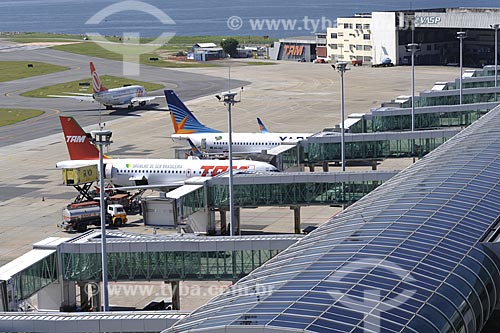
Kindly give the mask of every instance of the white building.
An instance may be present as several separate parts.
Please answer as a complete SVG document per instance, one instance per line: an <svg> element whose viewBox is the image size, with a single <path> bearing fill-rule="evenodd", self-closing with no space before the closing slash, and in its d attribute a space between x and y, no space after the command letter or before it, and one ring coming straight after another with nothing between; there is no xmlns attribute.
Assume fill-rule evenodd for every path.
<svg viewBox="0 0 500 333"><path fill-rule="evenodd" d="M411 55L407 50L407 44L414 42L420 45L421 49L416 55L416 64L436 65L457 64L459 60L459 40L455 37L458 30L467 32L467 38L463 40L463 61L465 66L481 66L494 63L494 39L495 31L492 27L496 24L500 24L500 8L439 8L435 9L410 10L386 12L376 12L338 19L337 27L327 29L327 52L333 61L344 61L361 60L365 63L379 63L388 56L394 64L409 64Z"/></svg>
<svg viewBox="0 0 500 333"><path fill-rule="evenodd" d="M373 58L372 47L372 38L371 27L372 21L371 14L358 14L353 17L338 18L337 27L327 29L327 54L333 62L340 61L345 61L349 62L354 61L360 63L371 63Z"/></svg>

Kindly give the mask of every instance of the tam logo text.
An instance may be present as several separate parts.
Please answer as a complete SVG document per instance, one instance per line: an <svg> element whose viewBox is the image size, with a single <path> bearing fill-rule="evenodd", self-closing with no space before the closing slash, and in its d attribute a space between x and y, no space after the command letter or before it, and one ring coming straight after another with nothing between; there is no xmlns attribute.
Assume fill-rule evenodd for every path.
<svg viewBox="0 0 500 333"><path fill-rule="evenodd" d="M294 45L285 45L285 53L290 56L300 56L302 55L304 50L304 46Z"/></svg>
<svg viewBox="0 0 500 333"><path fill-rule="evenodd" d="M66 136L66 142L69 143L81 143L85 142L86 136Z"/></svg>

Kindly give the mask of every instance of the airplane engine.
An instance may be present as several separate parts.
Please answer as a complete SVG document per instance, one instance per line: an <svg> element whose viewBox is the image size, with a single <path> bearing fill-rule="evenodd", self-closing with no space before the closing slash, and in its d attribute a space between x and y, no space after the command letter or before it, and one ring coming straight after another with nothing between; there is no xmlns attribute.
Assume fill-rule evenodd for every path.
<svg viewBox="0 0 500 333"><path fill-rule="evenodd" d="M115 177L117 173L116 168L113 167L112 163L105 163L105 167L104 178L107 179L111 179Z"/></svg>

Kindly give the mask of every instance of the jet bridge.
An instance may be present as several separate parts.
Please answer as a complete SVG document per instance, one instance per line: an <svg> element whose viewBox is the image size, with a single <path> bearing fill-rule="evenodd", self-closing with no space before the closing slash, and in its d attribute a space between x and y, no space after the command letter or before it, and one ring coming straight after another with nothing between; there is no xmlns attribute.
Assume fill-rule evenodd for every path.
<svg viewBox="0 0 500 333"><path fill-rule="evenodd" d="M252 173L240 172L235 174L233 192L236 217L235 226L237 235L240 225L238 217L239 209L243 208L268 207L290 207L294 209L294 228L296 233L300 233L300 207L317 205L321 206L339 206L352 204L394 176L399 171L371 171L355 172L350 171L331 173L309 173L301 172L279 173ZM171 223L176 227L183 224L188 224L193 232L199 233L218 234L215 222L215 212L219 211L221 215L221 222L220 233L224 234L226 227L225 215L229 208L228 174L223 174L209 179L200 177L192 178L186 181L186 185L167 193L165 198L149 198L146 203L164 203L163 209L156 207L156 212L150 212L149 206L144 206L143 211L147 220L153 213L160 220L156 221L159 225L161 220ZM172 212L167 216L158 214L158 212Z"/></svg>
<svg viewBox="0 0 500 333"><path fill-rule="evenodd" d="M238 280L300 239L304 235L276 235L233 237L200 237L185 235L156 236L134 234L107 230L108 274L109 281L169 281L173 283L186 280L195 281L203 281ZM0 268L0 311L19 311L22 302L40 292L46 297L39 297L39 307L44 308L43 304L57 305L56 309L63 308L73 309L76 303L76 284L82 285L82 282L99 282L102 276L101 269L101 231L90 231L72 238L64 238L52 237L35 244L33 250L5 265Z"/></svg>
<svg viewBox="0 0 500 333"><path fill-rule="evenodd" d="M173 236L147 235L140 235L108 230L107 246L108 258L108 281L181 281L185 280L202 281L236 280L246 275L283 250L303 237L303 235L263 235L255 236L211 237L193 236L177 234ZM101 281L100 231L91 231L73 240L61 244L58 249L61 256L62 272L64 281Z"/></svg>
<svg viewBox="0 0 500 333"><path fill-rule="evenodd" d="M33 250L10 262L0 267L0 311L17 311L22 302L35 294L45 287L58 280L59 274L57 255L56 251L57 245L69 239L70 238L62 238L52 237L33 245Z"/></svg>
<svg viewBox="0 0 500 333"><path fill-rule="evenodd" d="M111 333L115 332L119 333L128 332L158 332L170 327L179 320L187 316L187 313L167 311L169 312L142 312L114 312L92 313L62 313L46 312L16 313L12 312L0 313L0 331L5 332L27 332L50 333L65 333L69 332L78 333L94 333L107 332Z"/></svg>

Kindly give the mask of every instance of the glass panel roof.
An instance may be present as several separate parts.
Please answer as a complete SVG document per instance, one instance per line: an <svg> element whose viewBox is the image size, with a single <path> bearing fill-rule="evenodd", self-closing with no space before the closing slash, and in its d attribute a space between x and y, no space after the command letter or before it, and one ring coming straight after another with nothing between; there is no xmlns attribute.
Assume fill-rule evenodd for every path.
<svg viewBox="0 0 500 333"><path fill-rule="evenodd" d="M363 327L375 327L374 321L387 332L435 332L454 331L466 324L458 307L462 303L456 297L464 297L473 307L478 325L482 326L494 309L493 299L500 293L499 263L479 242L494 224L500 213L500 108L497 107L424 158L403 171L296 243L237 283L234 288L243 287L229 297L224 293L176 324L168 333L224 326L227 332L231 332L230 326L251 325L261 332L274 328L284 331L298 329L320 332L362 332ZM275 288L257 298L249 291L256 283L265 284L268 280L278 283ZM267 316L251 319L261 309Z"/></svg>

